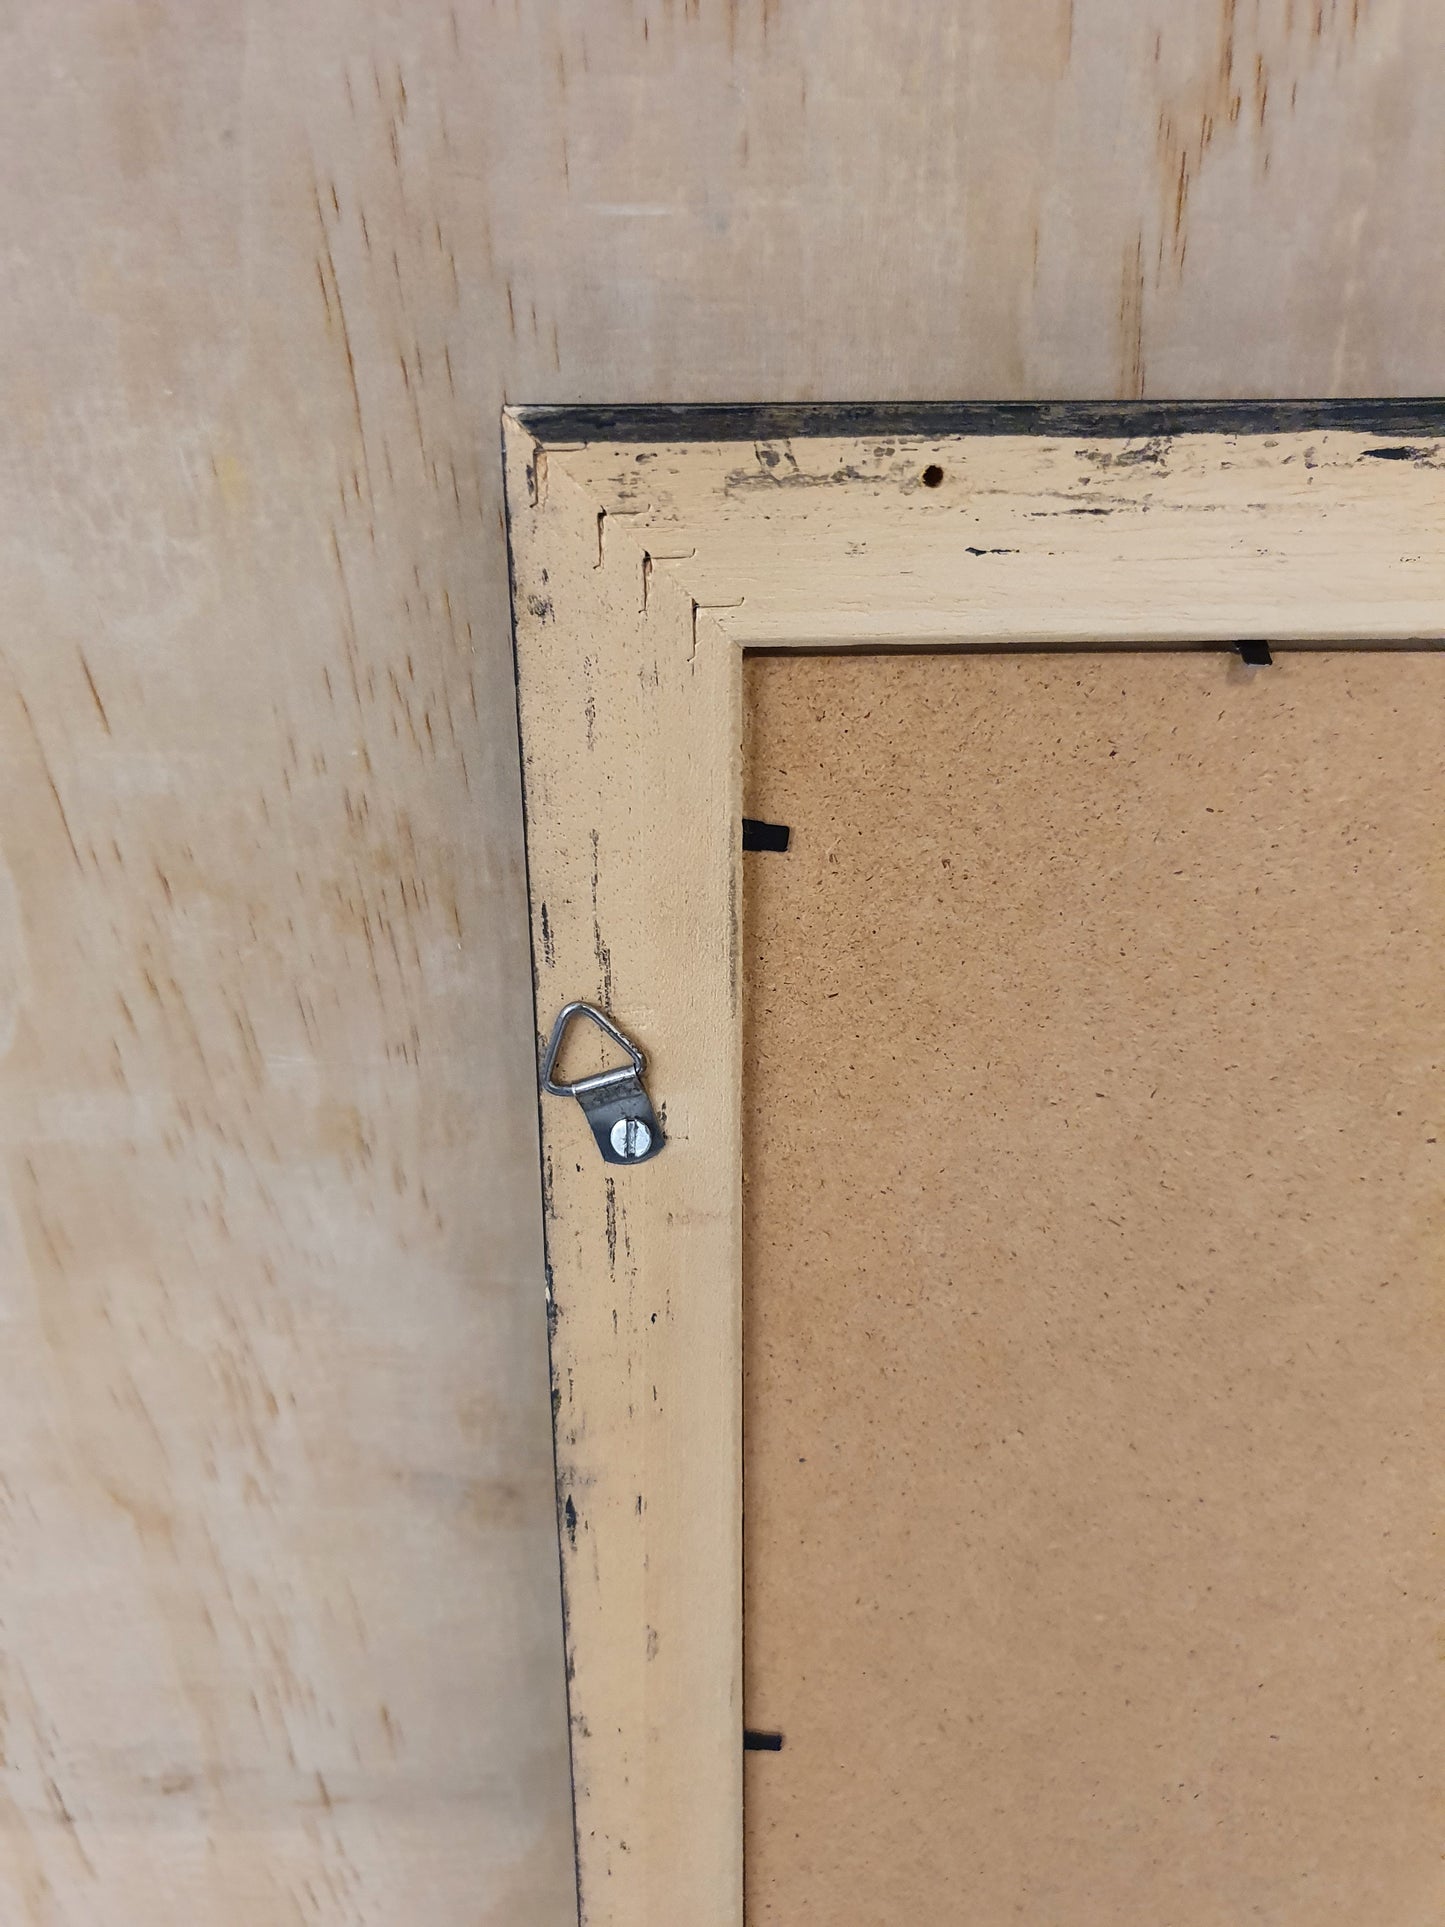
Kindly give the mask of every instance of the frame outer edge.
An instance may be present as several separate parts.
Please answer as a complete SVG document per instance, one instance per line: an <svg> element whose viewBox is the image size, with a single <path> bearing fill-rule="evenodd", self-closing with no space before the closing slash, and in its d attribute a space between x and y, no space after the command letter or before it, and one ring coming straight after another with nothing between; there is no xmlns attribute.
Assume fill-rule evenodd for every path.
<svg viewBox="0 0 1445 1927"><path fill-rule="evenodd" d="M553 1098L542 1103L542 1153L556 1455L581 1923L586 1927L740 1927L742 1916L741 1491L741 1053L737 931L741 776L741 652L666 571L645 569L643 548L599 519L598 507L512 416L505 425L537 1025L575 997L599 1003L648 1053L648 1092L665 1114L668 1145L657 1159L631 1170L604 1166L577 1105Z"/></svg>

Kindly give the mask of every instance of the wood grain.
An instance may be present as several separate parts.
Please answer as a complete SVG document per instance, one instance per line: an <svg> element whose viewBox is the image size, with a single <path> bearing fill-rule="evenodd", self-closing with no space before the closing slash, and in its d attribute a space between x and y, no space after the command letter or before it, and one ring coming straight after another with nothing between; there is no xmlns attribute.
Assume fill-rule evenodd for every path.
<svg viewBox="0 0 1445 1927"><path fill-rule="evenodd" d="M502 401L992 394L1427 392L1438 387L1441 18L1401 0L1244 9L1103 0L880 10L861 0L589 0L588 6L187 0L22 0L3 11L5 436L0 761L5 1471L12 1497L1 1594L6 1722L0 1913L22 1923L559 1923L575 1918L547 1415L528 977L497 422Z"/></svg>
<svg viewBox="0 0 1445 1927"><path fill-rule="evenodd" d="M1440 974L1445 912L1436 774L1445 740L1445 656L1285 655L1252 672L1222 655L768 659L749 664L748 808L792 826L787 857L749 857L746 872L746 1720L784 1735L781 1753L749 1755L745 1802L749 1921L875 1927L905 1918L1091 1927L1128 1921L1427 1922L1443 1904L1436 1824L1445 1756L1440 1630Z"/></svg>

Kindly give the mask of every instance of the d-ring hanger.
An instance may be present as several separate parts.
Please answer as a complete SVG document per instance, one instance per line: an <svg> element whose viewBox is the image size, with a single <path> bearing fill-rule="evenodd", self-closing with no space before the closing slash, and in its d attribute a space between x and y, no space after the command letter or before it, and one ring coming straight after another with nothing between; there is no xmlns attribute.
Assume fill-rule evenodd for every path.
<svg viewBox="0 0 1445 1927"><path fill-rule="evenodd" d="M575 1097L586 1115L604 1160L611 1164L638 1164L656 1155L666 1141L642 1082L646 1062L643 1052L601 1011L582 1000L566 1004L555 1021L542 1063L541 1082L547 1094ZM567 1083L557 1082L553 1075L563 1039L572 1020L587 1017L629 1056L630 1064Z"/></svg>

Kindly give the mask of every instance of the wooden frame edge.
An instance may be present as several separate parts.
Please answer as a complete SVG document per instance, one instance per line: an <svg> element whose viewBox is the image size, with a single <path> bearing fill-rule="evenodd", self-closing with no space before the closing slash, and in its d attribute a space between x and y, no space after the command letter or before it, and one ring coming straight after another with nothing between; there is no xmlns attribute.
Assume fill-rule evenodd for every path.
<svg viewBox="0 0 1445 1927"><path fill-rule="evenodd" d="M740 790L741 658L670 578L645 585L642 552L621 541L603 546L596 505L514 420L507 423L507 454L538 1023L577 997L609 1010L649 1053L648 1084L669 1138L663 1155L633 1170L604 1166L576 1105L549 1099L542 1112L543 1188L581 1921L720 1926L741 1919L741 1530L740 1297L718 1283L740 1275L741 1233L736 837ZM671 852L658 877L639 852ZM674 799L685 793L696 809L680 821Z"/></svg>
<svg viewBox="0 0 1445 1927"><path fill-rule="evenodd" d="M1000 413L999 409L692 411L684 434L676 410L508 412L504 434L538 1025L575 997L599 1002L649 1051L652 1099L665 1109L669 1146L649 1165L618 1172L602 1164L575 1104L549 1098L542 1109L543 1185L581 1921L588 1927L737 1927L742 1918L740 755L743 649L864 645L893 560L918 564L929 609L942 596L949 647L1079 646L1091 632L1146 648L1217 635L1242 605L1234 576L1283 584L1272 607L1299 608L1296 644L1397 646L1445 637L1444 410L1436 402L1232 405L1228 416L1137 406ZM737 481L767 431L859 440L853 462L828 447L813 489L744 489ZM918 466L941 448L957 456L975 493L951 512L1018 533L1017 561L978 570L982 548L918 484ZM1120 518L1106 531L1088 465L1120 459L1094 444L1166 433L1179 426L1182 471L1156 490L1139 464L1113 468ZM1039 516L1078 593L1067 624L1042 629L1027 586L1039 565ZM827 531L878 528L885 555L837 597ZM1148 634L1139 614L1164 583L1190 611L1189 624ZM638 504L639 444L654 442L669 479ZM937 643L941 625L916 632L917 610L890 607L878 631ZM1173 516L1161 551L1150 509ZM1380 436L1429 436L1426 446L1381 442ZM1078 474L1059 470L1074 438Z"/></svg>
<svg viewBox="0 0 1445 1927"><path fill-rule="evenodd" d="M1432 397L1282 400L1210 399L1164 402L1099 400L1040 402L944 401L695 404L539 405L515 409L514 418L545 446L589 442L656 443L712 441L746 442L833 437L941 439L972 434L1141 440L1185 434L1263 434L1355 432L1383 438L1445 436L1445 399Z"/></svg>

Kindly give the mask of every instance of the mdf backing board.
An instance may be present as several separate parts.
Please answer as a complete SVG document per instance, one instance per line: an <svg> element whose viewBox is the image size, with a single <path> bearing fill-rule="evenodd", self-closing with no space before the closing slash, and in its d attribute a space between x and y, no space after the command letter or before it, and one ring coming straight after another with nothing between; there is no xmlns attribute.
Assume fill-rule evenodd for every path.
<svg viewBox="0 0 1445 1927"><path fill-rule="evenodd" d="M792 825L791 850L746 857L745 1356L745 1719L785 1744L746 1756L744 1854L750 1926L1149 1927L1435 1927L1445 1914L1445 1276L1441 1261L1445 656L1284 652L1256 671L1223 653L752 658L748 665L747 812Z"/></svg>

